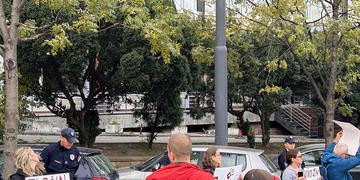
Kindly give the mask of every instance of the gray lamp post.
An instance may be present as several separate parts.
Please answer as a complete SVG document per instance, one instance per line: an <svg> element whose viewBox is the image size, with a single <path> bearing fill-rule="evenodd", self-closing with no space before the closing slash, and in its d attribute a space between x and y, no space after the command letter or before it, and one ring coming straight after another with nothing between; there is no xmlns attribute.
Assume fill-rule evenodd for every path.
<svg viewBox="0 0 360 180"><path fill-rule="evenodd" d="M226 20L225 5L225 0L216 0L216 37L215 60L215 134L216 132L215 143L217 145L227 145L228 141L227 124L227 107L228 109L227 102L227 51L225 33L225 24Z"/></svg>

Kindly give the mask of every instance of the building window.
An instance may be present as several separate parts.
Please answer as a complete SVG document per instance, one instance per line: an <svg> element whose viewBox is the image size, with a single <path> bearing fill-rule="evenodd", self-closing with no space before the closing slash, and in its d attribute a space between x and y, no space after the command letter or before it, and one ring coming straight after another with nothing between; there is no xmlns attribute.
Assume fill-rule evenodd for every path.
<svg viewBox="0 0 360 180"><path fill-rule="evenodd" d="M206 0L197 0L197 11L200 12L204 13L204 1Z"/></svg>

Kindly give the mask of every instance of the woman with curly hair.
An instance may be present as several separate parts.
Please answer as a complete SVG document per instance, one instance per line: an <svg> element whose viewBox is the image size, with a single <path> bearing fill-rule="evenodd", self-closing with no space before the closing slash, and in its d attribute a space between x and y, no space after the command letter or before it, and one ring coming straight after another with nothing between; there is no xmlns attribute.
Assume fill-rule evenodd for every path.
<svg viewBox="0 0 360 180"><path fill-rule="evenodd" d="M203 163L203 169L209 169L211 174L214 174L215 169L218 167L220 167L221 163L222 157L217 147L209 147L205 153L202 163Z"/></svg>
<svg viewBox="0 0 360 180"><path fill-rule="evenodd" d="M10 180L25 180L25 177L35 176L38 175L42 175L45 173L45 169L43 163L40 162L39 159L38 155L34 153L34 151L29 147L21 147L15 151L14 158L15 165L17 169L16 173L10 176Z"/></svg>

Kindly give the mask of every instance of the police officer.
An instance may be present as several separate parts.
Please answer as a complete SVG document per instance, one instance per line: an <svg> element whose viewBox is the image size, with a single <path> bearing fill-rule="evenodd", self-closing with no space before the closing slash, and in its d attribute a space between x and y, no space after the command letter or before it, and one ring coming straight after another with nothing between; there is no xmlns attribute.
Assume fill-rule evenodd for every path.
<svg viewBox="0 0 360 180"><path fill-rule="evenodd" d="M284 171L286 169L287 165L285 161L286 153L290 150L294 149L295 147L295 139L291 136L289 136L285 138L285 142L284 143L285 149L278 157L278 164L281 171ZM305 166L304 161L301 166L303 169Z"/></svg>
<svg viewBox="0 0 360 180"><path fill-rule="evenodd" d="M60 141L56 142L58 143L51 144L44 149L40 155L42 158L42 160L45 164L46 171L50 174L53 173L61 173L70 172L70 178L72 179L74 178L74 174L78 167L80 159L79 151L77 147L73 146L74 142L76 142L76 135L74 129L70 128L66 128L61 131Z"/></svg>

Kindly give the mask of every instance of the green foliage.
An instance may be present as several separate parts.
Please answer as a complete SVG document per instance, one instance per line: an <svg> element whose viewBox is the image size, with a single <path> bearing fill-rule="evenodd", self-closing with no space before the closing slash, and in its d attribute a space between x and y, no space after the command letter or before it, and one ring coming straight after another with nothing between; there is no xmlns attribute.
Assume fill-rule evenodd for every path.
<svg viewBox="0 0 360 180"><path fill-rule="evenodd" d="M19 131L22 132L24 131L26 127L26 123L23 122L30 121L30 119L32 119L36 118L35 116L29 109L30 106L35 106L39 105L35 102L28 99L25 94L26 94L27 88L26 86L20 86L19 89L19 114L21 122L19 122ZM0 142L2 145L5 131L5 103L6 99L5 86L4 81L5 75L2 73L0 76L1 87L0 90L0 137ZM21 75L20 78L22 77Z"/></svg>
<svg viewBox="0 0 360 180"><path fill-rule="evenodd" d="M109 125L120 125L120 123L118 122L113 120L113 121L110 122Z"/></svg>

